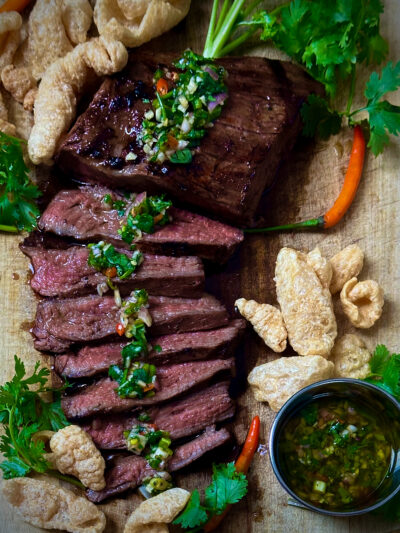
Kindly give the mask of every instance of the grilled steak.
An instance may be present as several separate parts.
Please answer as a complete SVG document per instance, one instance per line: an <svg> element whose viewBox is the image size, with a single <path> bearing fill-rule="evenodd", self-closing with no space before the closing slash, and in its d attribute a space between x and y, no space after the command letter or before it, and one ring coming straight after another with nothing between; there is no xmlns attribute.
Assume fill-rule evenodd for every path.
<svg viewBox="0 0 400 533"><path fill-rule="evenodd" d="M125 199L122 195L114 193L103 187L83 187L79 189L61 191L52 200L40 218L38 225L43 231L54 233L63 237L69 237L81 242L89 242L105 240L121 248L129 248L128 244L123 241L118 232L125 218L119 216L117 209L111 209L103 201L105 194L111 194L114 200ZM208 218L179 209L170 208L169 212L172 218L172 222L160 228L154 234L144 234L137 244L142 251L148 253L166 255L194 255L214 261L224 262L231 256L237 246L243 239L243 233L239 230Z"/></svg>
<svg viewBox="0 0 400 533"><path fill-rule="evenodd" d="M151 477L158 474L150 468L147 462L142 456L133 455L118 457L113 461L112 467L106 472L106 488L101 491L86 490L86 495L89 500L96 503L100 503L107 498L134 488L141 484L146 477ZM227 442L230 438L229 432L223 428L218 431L211 427L206 430L203 434L190 442L176 448L173 455L168 464L168 471L173 472L178 470L200 458L204 454L218 447Z"/></svg>
<svg viewBox="0 0 400 533"><path fill-rule="evenodd" d="M112 413L128 411L137 406L152 405L168 400L177 396L208 380L219 372L232 369L234 363L234 359L219 359L215 360L184 363L157 368L158 389L154 396L142 399L122 398L116 393L117 383L109 378L104 378L73 395L64 397L62 401L62 407L66 416L71 419L91 416L97 413Z"/></svg>
<svg viewBox="0 0 400 533"><path fill-rule="evenodd" d="M161 165L149 164L136 140L144 115L150 106L142 102L144 95L151 100L155 98L153 80L156 68L170 67L177 55L148 53L141 51L131 55L127 68L116 76L105 80L86 111L81 115L60 147L57 156L58 164L64 172L80 181L103 183L115 187L127 187L135 190L164 191L185 202L199 207L236 224L251 221L263 191L273 180L282 157L288 154L301 130L300 107L311 92L320 92L320 86L308 77L302 69L290 63L253 57L227 58L216 60L228 71L227 84L229 96L220 117L208 131L190 165L175 165L168 162ZM133 150L138 157L133 162L125 160L126 155Z"/></svg>
<svg viewBox="0 0 400 533"><path fill-rule="evenodd" d="M52 299L42 301L38 304L34 327L32 333L35 339L34 344L36 349L61 353L69 349L71 345L115 337L116 333L115 327L119 321L119 309L115 304L114 297L110 296L101 297L92 295L84 297L60 300ZM149 330L151 335L160 335L181 332L212 329L227 324L228 316L224 307L213 296L205 295L199 299L192 299L157 297L149 296L150 312L154 323Z"/></svg>
<svg viewBox="0 0 400 533"><path fill-rule="evenodd" d="M107 281L107 277L93 267L88 265L89 248L80 246L73 246L65 250L53 249L48 250L40 247L31 247L22 245L20 250L31 259L34 274L30 282L32 289L42 296L51 297L68 297L96 292L97 285ZM171 257L145 254L143 263L139 267L129 278L122 280L118 278L113 279L113 283L118 286L122 295L128 294L134 289L144 288L151 294L166 296L200 297L204 286L204 270L201 260L196 257Z"/></svg>
<svg viewBox="0 0 400 533"><path fill-rule="evenodd" d="M234 415L235 405L228 392L229 382L219 382L200 391L192 393L181 399L169 402L165 405L154 407L147 410L151 420L158 428L169 432L172 439L176 439L189 436L198 433L210 425L230 418ZM96 417L89 422L83 423L82 428L89 433L97 447L101 449L122 449L126 447L126 440L122 432L129 430L138 423L136 415L129 414L112 415Z"/></svg>
<svg viewBox="0 0 400 533"><path fill-rule="evenodd" d="M153 350L148 355L149 361L157 365L185 362L187 361L226 357L232 354L245 325L243 320L238 319L231 322L228 326L210 331L201 331L168 335L152 339L152 344L161 346L161 352ZM70 379L76 379L88 377L107 372L109 367L114 364L122 363L121 350L127 343L116 342L107 344L91 346L85 346L76 353L71 353L60 355L55 358L54 365L55 370L58 374Z"/></svg>

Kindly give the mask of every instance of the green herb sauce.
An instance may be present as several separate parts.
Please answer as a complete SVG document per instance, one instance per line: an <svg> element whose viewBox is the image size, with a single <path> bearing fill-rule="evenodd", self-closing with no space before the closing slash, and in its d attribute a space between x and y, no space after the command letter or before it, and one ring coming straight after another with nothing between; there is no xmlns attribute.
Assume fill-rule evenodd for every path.
<svg viewBox="0 0 400 533"><path fill-rule="evenodd" d="M280 460L287 476L288 484L298 496L316 506L333 510L348 507L354 508L372 498L374 493L388 473L390 467L392 447L385 430L374 416L362 407L345 400L326 399L311 403L287 424L283 432L280 448Z"/></svg>
<svg viewBox="0 0 400 533"><path fill-rule="evenodd" d="M128 278L143 261L143 255L138 250L134 250L130 257L126 254L117 252L112 244L101 241L98 243L92 243L88 244L89 251L88 264L97 270L103 273L109 277L115 277L115 275L121 280ZM113 267L115 267L115 273L113 276L108 276L109 272L113 272Z"/></svg>

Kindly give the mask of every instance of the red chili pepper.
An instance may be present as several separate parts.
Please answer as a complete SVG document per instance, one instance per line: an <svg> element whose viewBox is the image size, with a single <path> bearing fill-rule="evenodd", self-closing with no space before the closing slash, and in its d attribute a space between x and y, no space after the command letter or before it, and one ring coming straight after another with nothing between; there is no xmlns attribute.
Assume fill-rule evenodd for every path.
<svg viewBox="0 0 400 533"><path fill-rule="evenodd" d="M126 328L125 327L122 323L118 323L116 327L116 331L119 336L123 336L125 332Z"/></svg>
<svg viewBox="0 0 400 533"><path fill-rule="evenodd" d="M162 96L168 93L169 89L167 81L163 78L161 78L157 81L156 88L157 92Z"/></svg>
<svg viewBox="0 0 400 533"><path fill-rule="evenodd" d="M298 230L314 228L320 228L327 229L336 225L343 217L350 207L355 197L362 174L365 154L366 142L361 127L357 125L354 129L353 144L348 167L340 193L333 206L321 217L297 223L265 228L259 228L243 230L247 233L256 233L269 232L283 230Z"/></svg>
<svg viewBox="0 0 400 533"><path fill-rule="evenodd" d="M0 8L0 13L10 11L16 11L20 12L32 1L30 0L6 0L6 1Z"/></svg>
<svg viewBox="0 0 400 533"><path fill-rule="evenodd" d="M111 278L116 277L117 273L117 271L116 267L112 266L114 267L110 267L105 270L105 275L109 278Z"/></svg>
<svg viewBox="0 0 400 533"><path fill-rule="evenodd" d="M260 422L259 416L255 416L252 420L246 439L241 452L235 464L235 468L239 472L247 473L255 453L259 444ZM203 527L203 531L206 533L213 531L218 527L228 513L232 505L228 505L222 514L213 516Z"/></svg>

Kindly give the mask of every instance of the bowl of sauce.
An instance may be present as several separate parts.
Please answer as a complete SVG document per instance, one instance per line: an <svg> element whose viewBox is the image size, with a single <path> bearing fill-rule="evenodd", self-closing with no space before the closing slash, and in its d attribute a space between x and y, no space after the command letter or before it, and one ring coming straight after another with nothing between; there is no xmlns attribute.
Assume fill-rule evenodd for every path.
<svg viewBox="0 0 400 533"><path fill-rule="evenodd" d="M269 450L272 466L280 483L294 499L307 508L320 513L336 516L351 516L373 511L388 502L400 489L400 404L389 394L374 385L356 379L332 379L313 384L295 394L280 410L271 429Z"/></svg>

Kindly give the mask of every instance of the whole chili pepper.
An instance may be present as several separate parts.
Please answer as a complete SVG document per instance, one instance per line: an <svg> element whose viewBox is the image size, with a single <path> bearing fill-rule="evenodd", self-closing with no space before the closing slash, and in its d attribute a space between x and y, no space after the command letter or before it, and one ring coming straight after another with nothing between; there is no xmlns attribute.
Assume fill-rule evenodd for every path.
<svg viewBox="0 0 400 533"><path fill-rule="evenodd" d="M30 0L6 0L6 1L0 8L0 13L10 11L16 11L20 12L32 1Z"/></svg>
<svg viewBox="0 0 400 533"><path fill-rule="evenodd" d="M355 197L362 174L366 145L364 136L361 127L357 125L354 129L353 143L349 163L342 188L339 195L334 204L324 215L317 218L301 222L265 228L257 228L243 230L247 233L259 233L283 230L297 230L319 228L327 229L336 225L343 217L351 205Z"/></svg>
<svg viewBox="0 0 400 533"><path fill-rule="evenodd" d="M241 452L235 463L235 467L238 472L242 472L246 474L249 468L259 444L260 422L259 416L255 416L252 420L246 439ZM203 531L206 533L213 531L218 527L228 513L232 505L228 505L222 514L215 515L203 526Z"/></svg>

